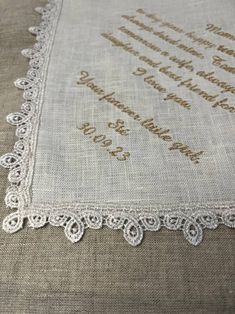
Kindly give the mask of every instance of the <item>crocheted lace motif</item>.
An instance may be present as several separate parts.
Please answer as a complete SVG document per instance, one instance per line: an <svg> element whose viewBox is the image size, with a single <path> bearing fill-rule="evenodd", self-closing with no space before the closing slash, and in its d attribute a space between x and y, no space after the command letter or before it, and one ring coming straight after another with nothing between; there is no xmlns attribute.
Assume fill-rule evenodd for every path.
<svg viewBox="0 0 235 314"><path fill-rule="evenodd" d="M29 59L29 68L26 77L17 79L14 83L16 87L23 90L23 97L24 101L19 112L12 113L7 116L7 121L16 127L16 135L18 139L12 152L4 155L0 158L0 164L4 167L9 169L8 177L10 185L6 192L5 202L7 207L15 210L3 220L3 228L6 232L13 233L21 229L26 219L28 227L39 228L49 223L54 226L62 226L68 239L77 243L82 237L86 228L99 229L105 226L110 228L123 230L125 239L134 247L142 241L144 230L156 231L164 227L170 230L181 230L188 241L194 245L198 245L202 240L204 228L215 229L221 224L235 228L235 204L214 205L192 205L176 208L159 207L155 208L147 208L139 206L119 206L112 204L95 205L85 204L66 204L55 206L51 204L45 204L31 208L30 189L34 166L34 160L40 116L43 99L45 82L49 60L55 33L62 6L62 0L49 0L45 7L39 7L34 10L43 16L39 26L30 27L29 31L36 36L36 42L33 48L23 49L22 54Z"/></svg>

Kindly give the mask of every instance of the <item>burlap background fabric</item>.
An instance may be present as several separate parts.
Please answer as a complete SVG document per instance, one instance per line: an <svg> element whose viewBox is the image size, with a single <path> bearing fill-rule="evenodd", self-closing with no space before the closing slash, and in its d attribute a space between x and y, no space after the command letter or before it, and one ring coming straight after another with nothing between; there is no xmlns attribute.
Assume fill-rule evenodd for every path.
<svg viewBox="0 0 235 314"><path fill-rule="evenodd" d="M11 236L0 229L0 313L125 313L233 313L235 309L234 292L235 292L234 269L235 252L234 247L234 231L221 226L215 231L205 231L204 241L199 247L193 247L183 238L181 232L173 232L162 230L156 233L146 232L142 245L138 247L130 247L120 232L106 229L95 231L89 230L82 241L77 244L70 243L64 235L62 229L48 226L38 230L25 229ZM20 0L16 1L0 0L0 137L1 155L12 150L15 141L14 128L5 122L5 117L8 113L17 111L22 103L22 92L13 87L13 81L17 78L25 75L28 67L27 60L21 56L20 51L34 43L34 37L27 32L27 27L38 24L40 17L33 11L34 7L46 4L43 0ZM7 177L8 171L0 168L1 181L0 190L2 208L0 212L1 220L9 213L5 208L4 199L6 189L8 185Z"/></svg>

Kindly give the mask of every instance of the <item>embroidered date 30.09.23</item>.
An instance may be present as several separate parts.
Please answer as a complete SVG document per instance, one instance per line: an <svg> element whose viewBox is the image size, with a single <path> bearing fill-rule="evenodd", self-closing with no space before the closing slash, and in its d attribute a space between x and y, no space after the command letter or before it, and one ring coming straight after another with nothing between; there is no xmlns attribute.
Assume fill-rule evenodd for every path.
<svg viewBox="0 0 235 314"><path fill-rule="evenodd" d="M83 131L83 134L87 136L95 143L100 144L100 147L106 148L106 150L110 155L112 157L116 157L116 159L120 161L124 161L128 159L130 157L130 153L128 152L123 151L123 147L119 146L113 149L110 148L113 142L112 139L106 137L106 135L102 134L96 135L96 127L92 126L91 126L89 122L85 123L80 127L77 127L77 129Z"/></svg>

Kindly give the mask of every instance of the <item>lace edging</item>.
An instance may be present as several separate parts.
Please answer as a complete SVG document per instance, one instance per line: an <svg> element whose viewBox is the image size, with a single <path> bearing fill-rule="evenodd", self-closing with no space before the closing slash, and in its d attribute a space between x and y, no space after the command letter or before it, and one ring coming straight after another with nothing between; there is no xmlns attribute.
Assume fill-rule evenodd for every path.
<svg viewBox="0 0 235 314"><path fill-rule="evenodd" d="M33 47L22 50L22 55L29 59L29 69L25 77L19 78L14 82L15 86L23 91L23 96L24 102L21 106L20 112L11 113L6 117L7 122L16 127L16 136L18 139L15 144L12 152L7 153L0 157L0 165L9 170L8 178L10 185L6 192L5 203L7 207L18 210L19 213L25 208L29 206L31 200L29 190L31 182L34 165L34 154L36 146L37 136L43 97L48 64L52 45L53 44L56 27L61 10L63 0L47 0L48 3L43 7L38 7L34 10L42 16L40 26L34 26L29 28L29 32L36 36L36 42Z"/></svg>
<svg viewBox="0 0 235 314"><path fill-rule="evenodd" d="M115 230L119 229L123 231L124 238L133 246L139 245L143 239L144 231L157 231L164 227L170 230L181 230L188 241L193 245L197 245L202 241L204 228L215 229L221 224L234 228L235 226L235 210L226 210L220 213L216 213L203 210L192 213L190 215L180 211L174 212L151 214L143 214L139 215L133 214L129 214L125 212L118 212L112 213L104 211L86 210L75 210L67 208L53 209L45 209L35 210L25 213L16 212L11 214L4 219L3 225L3 229L9 233L13 233L23 228L24 219L28 219L28 226L34 228L39 228L49 223L53 226L57 226L64 227L65 236L71 241L76 242L80 241L84 233L87 228L95 229L99 229L105 226Z"/></svg>
<svg viewBox="0 0 235 314"><path fill-rule="evenodd" d="M16 127L16 135L19 139L15 144L13 152L1 156L0 164L9 170L8 178L11 186L7 189L5 200L6 206L16 210L3 220L3 228L6 232L13 233L23 228L26 219L29 227L40 228L47 224L64 227L65 235L73 242L79 242L87 228L98 229L106 226L112 229L122 229L125 239L133 246L139 245L143 238L144 231L157 231L164 227L170 230L181 230L188 241L194 245L198 245L202 240L204 228L215 229L221 224L235 228L235 213L234 206L231 208L227 207L216 211L205 208L205 210L189 211L182 210L168 211L161 210L154 212L145 212L144 210L127 212L120 210L97 209L95 210L74 206L52 208L48 205L46 208L30 209L31 200L29 190L31 182L34 164L34 154L36 147L37 134L43 98L46 73L57 24L62 5L62 0L49 0L45 7L39 7L34 10L42 15L42 21L39 26L29 28L30 32L36 36L36 42L33 48L23 49L22 54L29 59L29 67L26 77L17 79L14 83L16 87L23 90L23 99L26 101L22 104L20 112L12 113L7 116L7 121Z"/></svg>

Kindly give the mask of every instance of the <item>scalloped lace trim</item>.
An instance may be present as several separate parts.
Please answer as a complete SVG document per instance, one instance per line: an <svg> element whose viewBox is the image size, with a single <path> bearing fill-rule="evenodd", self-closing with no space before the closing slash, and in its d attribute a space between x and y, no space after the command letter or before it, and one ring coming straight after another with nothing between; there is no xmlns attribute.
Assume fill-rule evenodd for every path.
<svg viewBox="0 0 235 314"><path fill-rule="evenodd" d="M57 226L64 227L64 231L67 238L73 242L78 242L82 237L87 228L95 229L99 229L105 226L115 230L119 229L123 231L124 238L132 245L135 246L141 243L144 231L157 231L164 227L170 230L181 230L188 241L193 245L197 245L202 241L204 228L215 229L221 224L234 228L235 226L235 210L228 208L216 213L208 210L198 210L189 214L179 210L166 212L150 213L149 211L143 212L143 209L138 210L136 209L131 213L124 208L122 210L110 212L110 206L108 210L90 206L82 206L78 205L68 205L64 207L51 207L50 205L25 212L16 212L9 215L4 219L3 225L3 229L9 233L13 233L19 230L23 227L24 219L28 219L28 226L34 228L39 228L49 223L53 226Z"/></svg>
<svg viewBox="0 0 235 314"><path fill-rule="evenodd" d="M57 206L47 205L39 206L35 209L31 208L30 189L32 178L37 137L48 64L63 0L48 0L48 4L44 7L39 7L34 10L42 15L42 21L39 26L29 28L30 32L36 36L36 42L33 48L23 49L22 54L29 59L29 68L26 77L17 79L14 83L16 87L23 90L23 96L24 102L21 107L21 111L9 114L6 118L8 122L16 127L16 135L19 139L15 144L13 151L0 157L0 164L9 170L8 178L11 184L7 190L5 200L6 206L17 210L5 218L3 222L3 228L6 232L13 233L23 228L24 220L27 219L29 227L40 228L47 224L64 227L65 235L73 242L79 242L87 228L98 229L106 226L112 229L122 229L125 238L131 245L136 246L142 241L144 230L157 231L164 227L170 230L181 230L188 241L194 245L198 245L202 240L204 228L215 229L221 224L235 228L235 206L229 204L221 206L207 206L197 209L194 205L187 209L181 209L171 210L159 207L153 210L132 206L132 208L112 206L107 204L100 206L73 204Z"/></svg>

